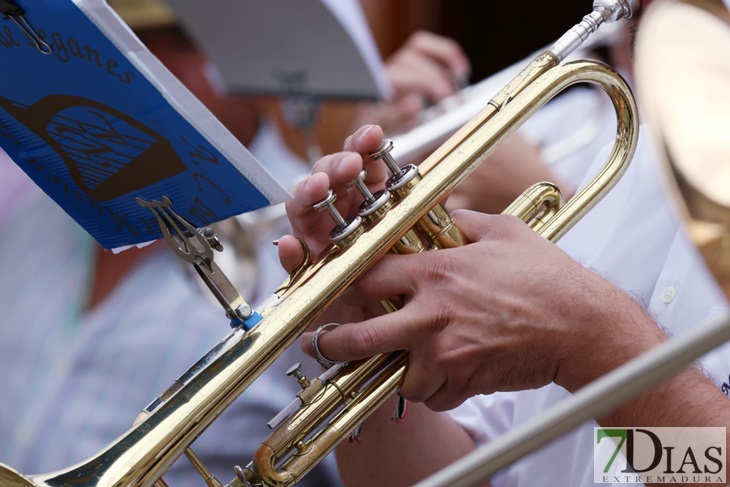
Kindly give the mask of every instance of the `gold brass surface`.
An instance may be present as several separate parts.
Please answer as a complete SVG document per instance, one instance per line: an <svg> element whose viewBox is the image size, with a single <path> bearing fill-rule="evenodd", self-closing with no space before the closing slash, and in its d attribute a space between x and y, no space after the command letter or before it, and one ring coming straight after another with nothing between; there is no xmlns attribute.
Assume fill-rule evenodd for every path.
<svg viewBox="0 0 730 487"><path fill-rule="evenodd" d="M720 0L673 1L654 4L643 17L636 44L637 57L636 70L640 101L654 139L655 147L666 182L693 243L697 246L708 267L726 296L730 296L730 65L728 54L730 47L730 13Z"/></svg>
<svg viewBox="0 0 730 487"><path fill-rule="evenodd" d="M233 336L230 346L138 424L86 462L55 473L25 477L6 468L0 468L0 480L10 486L152 486L197 437L289 346L342 294L349 285L395 245L399 239L422 219L508 136L545 103L568 86L582 82L595 83L607 92L616 108L618 123L615 146L602 171L560 210L540 223L538 231L550 240L558 240L623 174L636 146L638 124L633 97L625 82L608 66L594 62L582 61L559 65L548 56L541 56L517 81L503 90L497 100L447 142L422 165L423 178L385 214L344 249L329 251L290 283L282 293L280 303L262 311L263 319L252 331ZM325 389L321 400L307 405L275 430L256 455L254 473L265 485L290 485L305 474L341 441L396 389L406 369L406 353L397 353L372 359L346 366ZM383 371L374 379L369 379L369 369ZM345 409L333 417L333 408L343 404ZM293 454L283 462L281 455L293 450ZM232 485L243 485L239 478Z"/></svg>

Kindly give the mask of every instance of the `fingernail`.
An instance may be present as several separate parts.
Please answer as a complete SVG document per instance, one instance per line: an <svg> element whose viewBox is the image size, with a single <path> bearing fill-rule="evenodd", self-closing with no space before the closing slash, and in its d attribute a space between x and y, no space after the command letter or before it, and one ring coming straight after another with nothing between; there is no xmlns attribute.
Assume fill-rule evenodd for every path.
<svg viewBox="0 0 730 487"><path fill-rule="evenodd" d="M303 190L308 193L311 188L312 182L312 178L311 176L304 181Z"/></svg>

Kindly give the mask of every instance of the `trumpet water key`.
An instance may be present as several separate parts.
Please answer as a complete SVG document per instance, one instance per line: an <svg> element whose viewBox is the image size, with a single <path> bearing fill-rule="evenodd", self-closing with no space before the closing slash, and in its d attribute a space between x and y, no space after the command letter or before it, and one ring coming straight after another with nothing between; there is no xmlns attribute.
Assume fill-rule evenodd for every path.
<svg viewBox="0 0 730 487"><path fill-rule="evenodd" d="M419 166L400 168L390 159L387 141L378 155L392 168L387 194L365 194L364 214L351 219L333 214L337 222L333 246L294 274L265 305L251 315L259 322L253 326L246 308L235 294L220 293L228 313L245 321L149 407L144 415L130 430L87 461L58 472L27 476L0 465L0 486L150 486L158 482L172 463L185 453L201 471L208 485L220 485L196 460L189 446L217 417L361 275L380 258L395 247L402 252L416 252L464 244L463 238L439 202L531 115L560 91L576 83L592 83L606 91L618 115L615 145L602 171L582 191L561 207L561 197L550 187L541 187L521 197L512 209L544 236L554 241L567 231L623 174L636 146L638 123L634 99L626 83L610 67L593 61L578 61L560 65L561 60L602 24L631 15L628 1L595 1L594 10L550 48L533 61L476 116ZM248 468L236 468L231 487L293 485L349 434L398 387L407 363L405 353L395 353L354 363L337 365L311 381L292 368L291 374L302 387L294 407L278 417L272 435L264 441ZM203 275L216 282L218 271L206 262L198 264ZM325 211L332 201L321 204Z"/></svg>

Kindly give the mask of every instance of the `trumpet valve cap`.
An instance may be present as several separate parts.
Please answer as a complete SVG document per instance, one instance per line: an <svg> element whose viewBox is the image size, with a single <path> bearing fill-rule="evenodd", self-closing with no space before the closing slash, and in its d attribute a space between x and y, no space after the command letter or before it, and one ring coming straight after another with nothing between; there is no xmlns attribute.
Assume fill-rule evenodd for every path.
<svg viewBox="0 0 730 487"><path fill-rule="evenodd" d="M292 376L295 378L302 389L309 387L310 383L306 376L302 374L301 369L301 363L296 363L288 369L286 373L287 376Z"/></svg>
<svg viewBox="0 0 730 487"><path fill-rule="evenodd" d="M331 190L329 190L326 197L322 200L314 204L313 207L318 210L326 209L328 207L333 205L337 198L335 193Z"/></svg>
<svg viewBox="0 0 730 487"><path fill-rule="evenodd" d="M364 182L367 176L367 172L363 169L358 175L356 179L348 183L348 187L357 189L361 193L363 197L366 202L370 202L375 199L372 193Z"/></svg>
<svg viewBox="0 0 730 487"><path fill-rule="evenodd" d="M399 165L395 160L390 153L393 149L393 144L392 140L388 139L384 139L379 148L369 154L369 157L374 160L378 160L382 159L386 164L390 170L393 175L400 173L401 169Z"/></svg>
<svg viewBox="0 0 730 487"><path fill-rule="evenodd" d="M332 190L329 190L327 197L323 200L313 205L316 210L326 210L333 219L336 224L335 228L330 233L329 238L334 244L341 248L348 245L361 234L363 230L361 229L362 220L360 216L350 217L346 221L333 205L336 200L336 196Z"/></svg>
<svg viewBox="0 0 730 487"><path fill-rule="evenodd" d="M369 153L369 156L373 159L380 159L393 150L393 143L391 139L383 139L381 145L375 150Z"/></svg>
<svg viewBox="0 0 730 487"><path fill-rule="evenodd" d="M346 225L345 219L341 215L334 206L337 199L336 194L331 190L329 190L327 196L323 200L318 202L313 205L313 208L319 211L326 210L330 215L338 226Z"/></svg>

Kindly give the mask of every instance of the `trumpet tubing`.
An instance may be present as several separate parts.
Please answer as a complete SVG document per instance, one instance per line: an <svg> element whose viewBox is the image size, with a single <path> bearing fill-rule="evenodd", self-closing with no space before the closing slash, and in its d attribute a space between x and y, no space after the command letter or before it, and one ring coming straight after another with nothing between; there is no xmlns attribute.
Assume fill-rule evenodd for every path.
<svg viewBox="0 0 730 487"><path fill-rule="evenodd" d="M173 462L187 451L190 444L288 347L358 278L416 227L426 231L430 248L448 247L465 243L439 202L497 149L498 145L553 96L579 81L596 84L609 94L616 110L618 123L615 147L599 176L558 211L553 204L556 199L553 190L536 189L538 194L551 195L549 199L526 194L519 204L521 217L547 238L557 240L621 177L636 147L638 124L634 100L628 86L610 67L596 62L580 61L560 65L560 49L539 56L478 115L431 155L399 189L390 209L359 231L357 238L346 238L292 278L278 293L277 302L260 312L263 318L251 331L234 330L211 356L200 361L198 368L152 406L147 416L103 450L85 462L54 473L26 477L0 464L0 482L12 486L151 486L160 479ZM396 389L406 369L407 355L400 352L347 365L321 380L311 381L299 394L302 405L263 442L250 469L238 469L231 486L265 485L269 486L292 485L323 458ZM627 14L624 2L603 0L586 21L573 28L566 44L573 49L586 31Z"/></svg>

